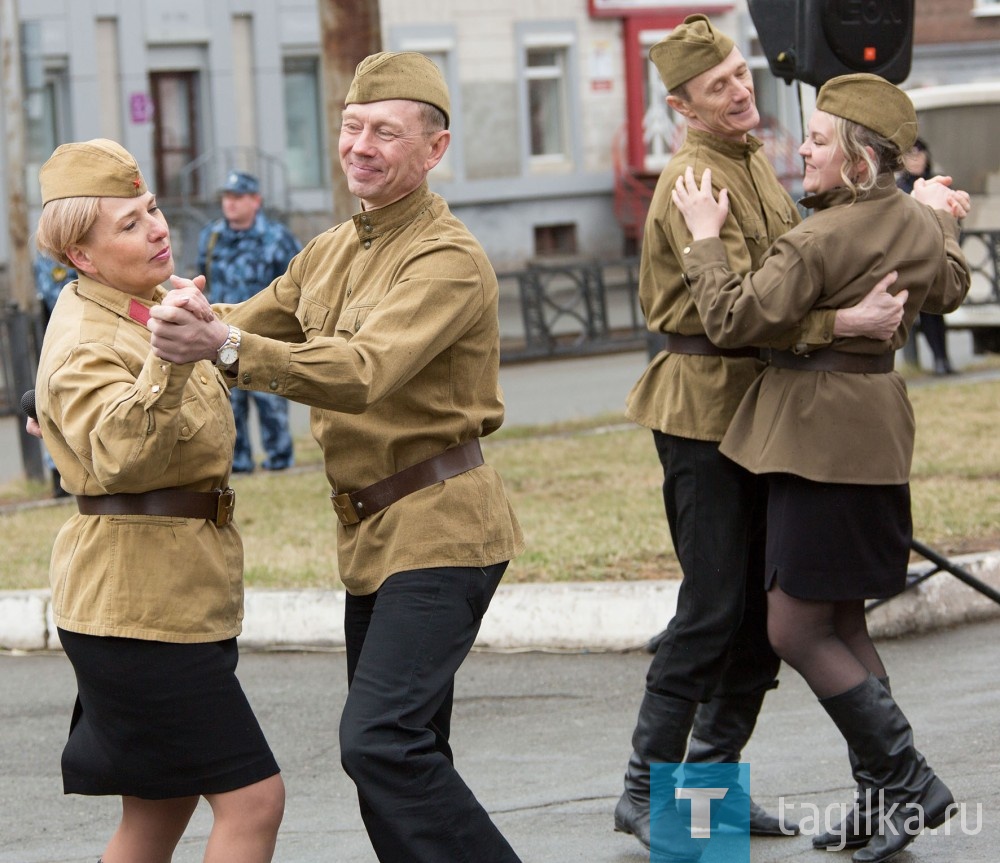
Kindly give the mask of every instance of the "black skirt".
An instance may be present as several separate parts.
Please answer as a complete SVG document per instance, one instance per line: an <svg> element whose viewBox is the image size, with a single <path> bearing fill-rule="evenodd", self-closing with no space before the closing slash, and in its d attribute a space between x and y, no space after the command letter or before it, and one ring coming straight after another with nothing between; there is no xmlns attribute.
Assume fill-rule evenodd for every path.
<svg viewBox="0 0 1000 863"><path fill-rule="evenodd" d="M64 792L91 795L128 795L152 800L226 792L255 783L280 771L235 673L239 653L235 638L213 643L179 644L121 638L88 636L59 629L59 637L76 675L78 695L62 760Z"/></svg>
<svg viewBox="0 0 1000 863"><path fill-rule="evenodd" d="M891 597L904 590L912 536L909 485L857 485L813 482L790 474L768 474L767 547L765 587L769 590L775 583L787 594L804 600L833 601Z"/></svg>

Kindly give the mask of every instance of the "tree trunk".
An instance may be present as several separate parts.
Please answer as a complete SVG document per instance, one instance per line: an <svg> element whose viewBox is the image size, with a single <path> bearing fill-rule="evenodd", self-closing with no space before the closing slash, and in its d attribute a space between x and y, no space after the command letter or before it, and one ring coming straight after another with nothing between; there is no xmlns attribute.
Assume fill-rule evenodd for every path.
<svg viewBox="0 0 1000 863"><path fill-rule="evenodd" d="M381 26L378 0L319 0L320 24L325 105L333 196L333 215L335 223L351 218L357 206L347 187L346 179L340 166L337 144L344 101L358 63L367 56L381 50Z"/></svg>

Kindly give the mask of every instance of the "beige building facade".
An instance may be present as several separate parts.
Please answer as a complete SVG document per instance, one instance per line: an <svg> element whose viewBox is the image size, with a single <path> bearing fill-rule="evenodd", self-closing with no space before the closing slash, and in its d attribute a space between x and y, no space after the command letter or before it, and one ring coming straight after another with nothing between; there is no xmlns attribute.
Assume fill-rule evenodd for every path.
<svg viewBox="0 0 1000 863"><path fill-rule="evenodd" d="M504 271L546 257L612 258L634 250L637 215L629 213L628 183L649 186L684 133L665 108L662 86L644 52L689 13L702 11L735 37L753 67L770 155L793 190L799 168L796 150L801 133L800 99L808 105L812 94L771 77L745 2L611 0L381 0L380 9L383 48L426 52L442 67L453 93L453 144L444 163L431 174L431 182L482 241L495 266ZM17 3L25 76L26 182L30 223L38 217L37 169L58 143L101 136L117 139L136 155L171 220L181 270L193 266L197 229L216 213L215 192L229 167L249 169L261 175L266 203L283 215L303 240L326 227L332 218L330 138L325 118L318 0L4 0ZM1000 33L1000 0L916 0L916 45L909 87L997 79L995 56ZM0 208L0 270L11 257L5 207ZM0 146L0 182L6 187L7 156Z"/></svg>

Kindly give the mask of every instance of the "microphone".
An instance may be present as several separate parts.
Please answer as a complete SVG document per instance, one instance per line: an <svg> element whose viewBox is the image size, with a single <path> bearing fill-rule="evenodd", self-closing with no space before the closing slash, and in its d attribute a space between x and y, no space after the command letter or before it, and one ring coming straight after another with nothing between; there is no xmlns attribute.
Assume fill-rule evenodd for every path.
<svg viewBox="0 0 1000 863"><path fill-rule="evenodd" d="M35 391L33 389L25 392L22 396L20 402L20 409L24 415L33 419L37 420L35 401Z"/></svg>

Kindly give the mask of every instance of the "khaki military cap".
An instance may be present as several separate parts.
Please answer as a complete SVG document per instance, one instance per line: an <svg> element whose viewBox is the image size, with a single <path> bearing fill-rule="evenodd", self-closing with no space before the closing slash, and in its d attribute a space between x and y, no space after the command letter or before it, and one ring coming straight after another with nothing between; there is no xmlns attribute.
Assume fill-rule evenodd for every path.
<svg viewBox="0 0 1000 863"><path fill-rule="evenodd" d="M116 142L106 139L94 139L86 142L77 142L60 145L40 169L39 176L43 205L52 200L77 197L105 197L132 198L144 195L148 190L135 158Z"/></svg>
<svg viewBox="0 0 1000 863"><path fill-rule="evenodd" d="M417 52L380 52L367 57L357 65L355 75L345 99L345 104L364 103L395 99L402 99L429 103L444 112L446 129L450 122L450 100L447 85L440 71L434 62L424 55Z"/></svg>
<svg viewBox="0 0 1000 863"><path fill-rule="evenodd" d="M715 29L706 16L698 14L689 16L667 36L652 46L649 52L650 58L655 65L668 91L672 91L684 83L725 60L736 46L733 40Z"/></svg>
<svg viewBox="0 0 1000 863"><path fill-rule="evenodd" d="M833 78L826 82L819 91L816 102L817 109L862 125L892 142L904 153L912 147L917 138L918 125L915 110L909 96L903 91L880 76L868 73L854 73Z"/></svg>

